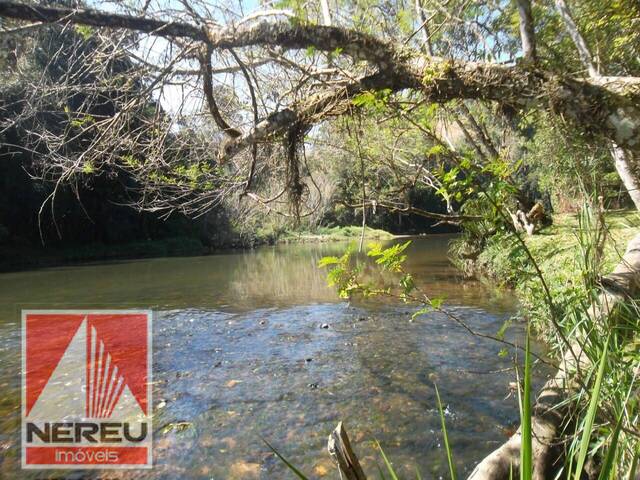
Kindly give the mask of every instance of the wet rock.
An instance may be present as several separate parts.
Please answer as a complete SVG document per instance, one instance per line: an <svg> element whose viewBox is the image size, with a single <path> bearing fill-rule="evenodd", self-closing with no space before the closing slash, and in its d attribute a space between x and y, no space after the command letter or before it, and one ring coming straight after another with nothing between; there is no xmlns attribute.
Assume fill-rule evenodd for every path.
<svg viewBox="0 0 640 480"><path fill-rule="evenodd" d="M318 389L319 385L318 383L310 383L306 386L308 386L308 388L313 389Z"/></svg>
<svg viewBox="0 0 640 480"><path fill-rule="evenodd" d="M325 329L329 329L329 324L325 323L323 323L320 328Z"/></svg>
<svg viewBox="0 0 640 480"><path fill-rule="evenodd" d="M309 363L313 361L313 359L311 358L306 358L305 361L307 363Z"/></svg>
<svg viewBox="0 0 640 480"><path fill-rule="evenodd" d="M174 422L164 425L161 429L161 434L167 434L173 432L179 433L187 430L193 427L193 425L191 422L183 421Z"/></svg>
<svg viewBox="0 0 640 480"><path fill-rule="evenodd" d="M260 464L251 462L239 461L231 465L230 471L232 479L240 479L259 478L260 474Z"/></svg>
<svg viewBox="0 0 640 480"><path fill-rule="evenodd" d="M331 469L331 464L328 462L324 462L318 464L314 466L314 474L320 477L322 477L328 475Z"/></svg>
<svg viewBox="0 0 640 480"><path fill-rule="evenodd" d="M265 325L267 322L267 321L263 319L264 320L260 320L259 324L261 325Z"/></svg>

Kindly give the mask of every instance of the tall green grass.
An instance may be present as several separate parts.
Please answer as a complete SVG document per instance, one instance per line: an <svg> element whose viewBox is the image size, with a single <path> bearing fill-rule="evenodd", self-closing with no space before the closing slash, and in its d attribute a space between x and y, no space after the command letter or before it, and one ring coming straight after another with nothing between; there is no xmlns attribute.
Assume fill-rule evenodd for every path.
<svg viewBox="0 0 640 480"><path fill-rule="evenodd" d="M446 427L445 415L443 410L441 401L437 385L434 384L441 423L443 438L450 472L450 476L451 480L456 480L457 477L455 464L453 461L453 457L451 448L449 442L448 435Z"/></svg>
<svg viewBox="0 0 640 480"><path fill-rule="evenodd" d="M531 369L530 346L530 330L527 325L527 332L525 342L524 377L523 393L518 389L519 406L521 422L521 438L520 461L520 480L531 480L533 475L532 427L531 412Z"/></svg>
<svg viewBox="0 0 640 480"><path fill-rule="evenodd" d="M609 337L607 337L601 359L600 360L596 378L591 395L590 401L584 421L578 454L576 462L575 472L573 476L574 480L580 480L583 470L593 432L593 428L598 408L598 403L600 398L600 394L608 353ZM603 478L609 478L608 476Z"/></svg>

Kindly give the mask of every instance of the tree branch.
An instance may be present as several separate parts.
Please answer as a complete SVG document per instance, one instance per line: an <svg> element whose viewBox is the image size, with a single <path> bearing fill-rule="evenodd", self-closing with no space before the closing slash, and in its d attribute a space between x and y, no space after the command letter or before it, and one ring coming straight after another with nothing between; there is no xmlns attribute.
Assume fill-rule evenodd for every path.
<svg viewBox="0 0 640 480"><path fill-rule="evenodd" d="M520 23L519 26L524 59L532 62L536 62L536 46L534 28L534 24L531 5L531 0L517 0L518 11L520 19Z"/></svg>
<svg viewBox="0 0 640 480"><path fill-rule="evenodd" d="M556 9L564 22L568 32L572 39L578 51L579 56L583 64L591 77L595 77L599 76L599 73L592 61L592 56L587 45L576 24L565 1L563 0L555 0Z"/></svg>
<svg viewBox="0 0 640 480"><path fill-rule="evenodd" d="M213 95L213 78L211 61L212 49L208 44L207 47L201 57L200 61L202 66L203 82L203 90L209 109L209 111L217 126L229 137L234 138L241 136L241 132L228 124L221 115Z"/></svg>
<svg viewBox="0 0 640 480"><path fill-rule="evenodd" d="M65 22L99 27L122 28L166 37L183 38L191 38L209 43L212 48L233 48L264 45L276 45L291 49L301 49L312 47L322 51L334 51L339 48L344 55L350 56L355 60L365 60L386 68L402 55L390 43L364 33L339 27L272 21L264 19L222 27L210 23L201 28L185 22L168 22L149 18L102 12L98 10L50 7L1 0L0 5L0 16L17 19L52 23Z"/></svg>
<svg viewBox="0 0 640 480"><path fill-rule="evenodd" d="M285 22L249 22L239 26L223 27L208 25L201 28L186 23L165 21L88 10L32 6L0 0L0 16L47 23L66 22L96 26L131 29L170 37L189 37L208 43L211 48L227 48L268 45L299 49L313 47L325 51L338 50L356 60L367 60L377 65L379 72L335 89L322 92L286 109L273 113L247 133L226 144L222 157L233 156L251 143L285 131L286 127L298 122L317 123L327 116L346 113L345 100L366 90L389 89L393 92L409 88L421 91L427 101L444 102L457 98L492 100L519 110L542 106L563 117L611 139L619 147L631 152L640 151L640 79L627 77L607 80L569 78L539 69L427 57L414 50L396 50L391 44L364 33L336 27Z"/></svg>

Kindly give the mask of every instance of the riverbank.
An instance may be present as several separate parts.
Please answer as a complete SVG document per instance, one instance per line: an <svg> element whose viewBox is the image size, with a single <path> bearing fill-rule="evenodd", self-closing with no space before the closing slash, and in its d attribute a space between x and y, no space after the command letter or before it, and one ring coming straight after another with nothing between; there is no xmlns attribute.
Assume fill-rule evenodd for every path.
<svg viewBox="0 0 640 480"><path fill-rule="evenodd" d="M305 243L316 243L358 240L362 232L362 226L343 226L341 227L319 227L316 231L301 230L303 231L287 230L252 236L250 242L239 239L208 245L197 237L183 236L152 240L112 244L95 243L66 247L48 247L25 245L0 245L0 271L13 271L31 268L39 268L116 260L204 255L235 250L246 250L265 245ZM365 232L365 239L380 241L394 239L395 235L380 229L367 228Z"/></svg>
<svg viewBox="0 0 640 480"><path fill-rule="evenodd" d="M513 234L499 233L490 238L474 262L474 270L495 283L511 287L521 303L520 314L527 319L537 337L544 340L552 357L562 359L556 372L541 390L533 408L533 417L528 435L512 437L478 466L481 478L513 463L517 451L527 445L523 439L529 438L529 448L538 453L543 469L553 468L550 462L565 462L565 468L573 469L572 462L588 460L593 467L585 478L633 478L639 445L637 433L622 430L637 426L636 406L628 400L636 388L640 328L637 306L633 299L638 293L629 277L637 268L637 242L626 254L627 246L640 232L640 217L636 211L610 211L600 215L587 209L576 215L556 215L552 226L521 242ZM565 442L566 446L563 452L553 453L553 446ZM580 369L574 370L574 358L579 358ZM452 251L463 251L459 244L453 246ZM599 446L589 451L585 448L590 444ZM554 415L547 415L552 404ZM617 275L608 275L615 269ZM575 428L575 435L568 434Z"/></svg>
<svg viewBox="0 0 640 480"><path fill-rule="evenodd" d="M360 240L362 233L362 226L345 226L343 227L320 227L314 231L290 231L286 232L277 239L275 243L307 243L345 241ZM389 240L398 237L384 230L366 227L364 235L365 240L375 240L380 241Z"/></svg>
<svg viewBox="0 0 640 480"><path fill-rule="evenodd" d="M579 238L579 219L577 214L560 214L555 216L553 224L532 236L525 238L526 244L542 273L560 318L586 299L587 294L582 277L585 252L581 248ZM471 269L474 275L481 279L487 279L500 286L513 289L521 303L523 313L529 317L539 334L548 339L551 327L549 307L546 302L543 287L526 253L512 236L498 234L489 239L486 246L473 263L473 267L466 266L467 272ZM620 260L625 251L628 241L640 231L640 217L636 211L611 211L605 213L605 223L607 227L607 237L604 247L600 272L607 275ZM454 262L460 267L464 261L453 258Z"/></svg>

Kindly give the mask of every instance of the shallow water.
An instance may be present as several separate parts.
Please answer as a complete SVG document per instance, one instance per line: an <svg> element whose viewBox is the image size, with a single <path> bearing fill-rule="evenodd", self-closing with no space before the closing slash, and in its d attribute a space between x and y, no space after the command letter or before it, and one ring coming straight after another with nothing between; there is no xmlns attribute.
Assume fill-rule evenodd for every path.
<svg viewBox="0 0 640 480"><path fill-rule="evenodd" d="M156 259L38 270L0 275L0 478L26 477L19 469L20 308L152 308L157 312L154 325L154 468L150 471L120 471L94 472L90 475L112 478L165 478L268 479L293 478L260 438L266 439L311 478L339 478L326 452L326 437L342 419L366 471L377 476L376 463L383 465L372 444L376 438L401 474L414 478L417 466L425 479L448 476L433 385L436 381L446 408L447 423L459 473L468 472L477 461L503 441L518 417L517 401L509 392L509 382L513 381L512 360L498 355L502 345L471 335L440 313L431 313L410 321L414 306L383 301L342 302L326 284L325 273L316 266L321 256L343 252L346 244L310 244L259 248L254 251L200 257ZM446 258L448 236L416 238L408 251L408 267L421 289L433 296L445 296L445 307L480 332L494 334L518 307L512 295L473 281L464 281ZM522 328L516 324L506 333L509 340L522 342ZM56 472L52 477L81 478L88 472ZM544 371L538 371L535 381L540 385ZM28 474L35 479L47 474ZM170 427L182 421L182 428Z"/></svg>

